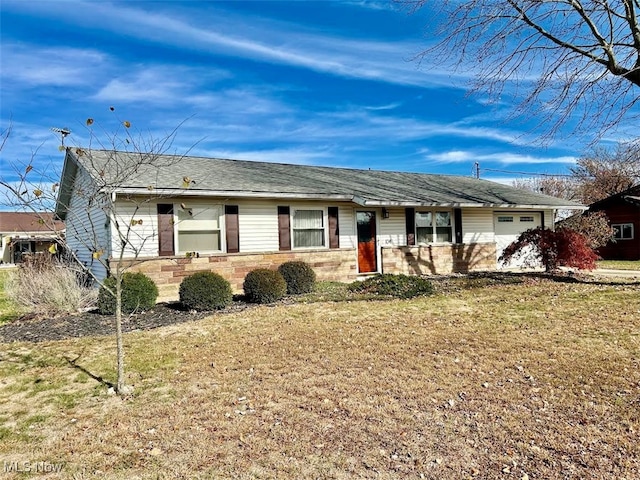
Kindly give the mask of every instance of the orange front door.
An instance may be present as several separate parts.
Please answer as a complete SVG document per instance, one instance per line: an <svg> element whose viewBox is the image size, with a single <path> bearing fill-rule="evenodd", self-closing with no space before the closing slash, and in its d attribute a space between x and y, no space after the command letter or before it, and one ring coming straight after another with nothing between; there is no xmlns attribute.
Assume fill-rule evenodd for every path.
<svg viewBox="0 0 640 480"><path fill-rule="evenodd" d="M356 213L357 219L358 258L358 269L359 273L364 273L377 272L376 224L376 216L374 211L360 211Z"/></svg>

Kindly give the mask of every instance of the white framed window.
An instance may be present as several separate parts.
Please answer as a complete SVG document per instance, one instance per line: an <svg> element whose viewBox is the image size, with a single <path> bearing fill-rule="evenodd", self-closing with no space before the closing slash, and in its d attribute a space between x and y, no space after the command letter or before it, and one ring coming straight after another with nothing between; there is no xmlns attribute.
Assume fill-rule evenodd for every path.
<svg viewBox="0 0 640 480"><path fill-rule="evenodd" d="M535 221L533 216L520 216L518 220L522 223L531 223Z"/></svg>
<svg viewBox="0 0 640 480"><path fill-rule="evenodd" d="M293 248L316 248L325 246L326 231L325 226L325 212L321 209L294 209L292 216Z"/></svg>
<svg viewBox="0 0 640 480"><path fill-rule="evenodd" d="M416 239L418 244L438 243L448 243L452 242L452 215L450 211L419 211L415 213L416 233Z"/></svg>
<svg viewBox="0 0 640 480"><path fill-rule="evenodd" d="M186 205L176 205L174 209L177 217L177 249L178 253L196 252L203 253L219 252L222 248L221 240L222 236L221 222L222 210L221 205L191 204Z"/></svg>
<svg viewBox="0 0 640 480"><path fill-rule="evenodd" d="M512 216L498 216L497 219L498 223L513 223L514 219L514 217Z"/></svg>
<svg viewBox="0 0 640 480"><path fill-rule="evenodd" d="M614 240L630 240L634 238L634 227L633 223L627 223L623 224L612 224L611 226L614 232Z"/></svg>

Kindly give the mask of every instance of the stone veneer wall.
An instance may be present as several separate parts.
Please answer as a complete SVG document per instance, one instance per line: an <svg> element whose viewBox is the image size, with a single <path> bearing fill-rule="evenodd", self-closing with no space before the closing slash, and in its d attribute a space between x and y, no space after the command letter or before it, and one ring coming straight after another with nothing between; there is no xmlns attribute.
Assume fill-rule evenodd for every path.
<svg viewBox="0 0 640 480"><path fill-rule="evenodd" d="M356 265L356 253L354 249L334 249L332 250L315 250L257 253L220 254L196 258L174 257L161 257L149 259L123 260L123 265L127 267L131 266L130 271L146 273L157 285L159 290L158 302L178 300L178 289L183 278L199 271L213 271L227 279L236 293L242 292L242 284L247 273L256 268L276 268L286 261L301 260L310 264L316 273L318 280L338 281L347 282L355 280L358 276ZM415 275L443 274L496 269L496 247L494 242L485 244L421 246L417 247L382 247L382 272L389 273Z"/></svg>
<svg viewBox="0 0 640 480"><path fill-rule="evenodd" d="M471 271L496 270L496 243L476 243L474 244L436 245L428 246L388 247L382 249L383 272L388 273L401 273L409 275L419 275L461 273L466 273Z"/></svg>
<svg viewBox="0 0 640 480"><path fill-rule="evenodd" d="M228 279L235 293L241 293L244 279L248 272L257 268L276 268L284 262L294 260L301 260L310 264L316 273L318 280L341 281L346 282L355 280L357 275L356 268L356 254L354 249L333 249L331 250L315 250L257 253L220 254L216 255L189 258L181 257L161 257L150 259L139 259L138 261L124 260L122 264L126 267L131 266L130 271L146 273L157 285L159 290L158 302L178 300L179 285L184 277L200 271L212 271Z"/></svg>

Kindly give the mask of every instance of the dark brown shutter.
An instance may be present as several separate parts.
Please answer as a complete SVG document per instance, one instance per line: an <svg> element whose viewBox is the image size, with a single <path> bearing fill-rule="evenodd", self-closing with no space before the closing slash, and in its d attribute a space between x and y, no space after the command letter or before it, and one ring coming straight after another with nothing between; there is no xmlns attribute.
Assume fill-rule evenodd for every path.
<svg viewBox="0 0 640 480"><path fill-rule="evenodd" d="M279 246L279 250L291 250L290 222L290 208L287 206L278 206L278 224Z"/></svg>
<svg viewBox="0 0 640 480"><path fill-rule="evenodd" d="M239 253L239 207L236 205L225 205L225 217L226 239L227 253Z"/></svg>
<svg viewBox="0 0 640 480"><path fill-rule="evenodd" d="M454 219L455 239L455 243L463 243L462 224L462 213L460 208L456 208L454 211Z"/></svg>
<svg viewBox="0 0 640 480"><path fill-rule="evenodd" d="M159 256L171 256L175 255L174 244L174 229L173 206L172 204L157 204L158 228Z"/></svg>
<svg viewBox="0 0 640 480"><path fill-rule="evenodd" d="M339 236L338 207L328 207L328 213L329 235L329 248L333 249L336 248L340 248Z"/></svg>
<svg viewBox="0 0 640 480"><path fill-rule="evenodd" d="M408 246L415 245L415 208L406 208L405 210L406 226L406 230L407 244Z"/></svg>

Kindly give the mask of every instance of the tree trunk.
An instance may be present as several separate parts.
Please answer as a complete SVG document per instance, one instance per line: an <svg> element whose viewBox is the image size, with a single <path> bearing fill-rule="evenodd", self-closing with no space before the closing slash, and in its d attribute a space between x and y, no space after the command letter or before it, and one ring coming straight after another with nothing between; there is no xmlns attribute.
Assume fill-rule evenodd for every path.
<svg viewBox="0 0 640 480"><path fill-rule="evenodd" d="M123 335L122 328L122 275L118 273L116 280L116 309L115 313L116 331L117 353L117 383L116 390L119 395L123 395L125 392L125 380L124 357Z"/></svg>

